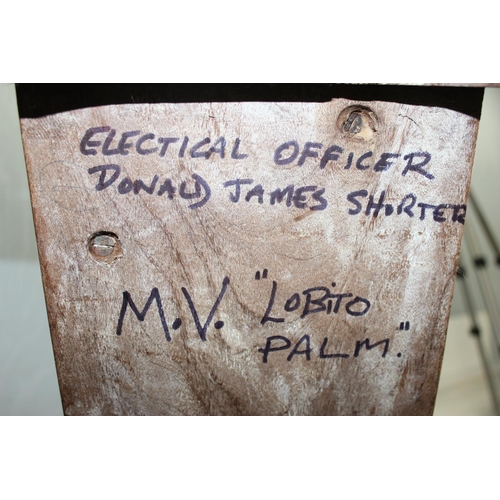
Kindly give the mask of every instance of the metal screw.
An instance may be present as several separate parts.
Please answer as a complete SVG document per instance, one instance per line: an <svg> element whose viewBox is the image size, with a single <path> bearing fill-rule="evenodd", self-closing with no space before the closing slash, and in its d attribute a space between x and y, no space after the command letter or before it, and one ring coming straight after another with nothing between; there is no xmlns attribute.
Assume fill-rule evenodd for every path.
<svg viewBox="0 0 500 500"><path fill-rule="evenodd" d="M352 134L358 134L361 130L363 126L363 118L360 112L351 112L344 124L343 128L345 132L348 132Z"/></svg>
<svg viewBox="0 0 500 500"><path fill-rule="evenodd" d="M94 234L89 238L88 249L90 254L97 262L110 263L122 256L121 244L116 234L108 232L99 232Z"/></svg>
<svg viewBox="0 0 500 500"><path fill-rule="evenodd" d="M357 140L359 139L367 141L373 139L377 131L378 126L377 122L377 118L374 112L370 109L363 106L352 106L345 108L340 114L337 123L338 128L344 133Z"/></svg>

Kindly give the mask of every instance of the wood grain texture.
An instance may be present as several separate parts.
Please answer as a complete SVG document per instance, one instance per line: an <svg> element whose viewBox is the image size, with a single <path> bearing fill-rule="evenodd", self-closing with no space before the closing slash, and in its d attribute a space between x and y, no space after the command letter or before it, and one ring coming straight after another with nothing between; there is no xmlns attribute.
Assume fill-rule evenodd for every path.
<svg viewBox="0 0 500 500"><path fill-rule="evenodd" d="M256 103L120 105L83 109L21 122L47 307L64 410L67 415L427 415L433 413L463 227L461 221L467 199L478 120L459 113L438 108L339 99L326 103ZM92 250L91 236L97 233L118 236L120 248L116 259L101 260ZM350 106L372 113L371 131L349 132L341 113ZM121 173L107 188L96 190L103 165L118 165ZM108 130L89 136L81 151L82 140L91 127L110 127L116 134L103 155ZM294 151L293 144L276 155L279 146L294 140L299 146L297 157L289 163L284 162ZM280 200L273 192L291 185L294 196ZM234 179L248 179L236 201L236 185L223 185ZM366 209L372 195L375 205L385 191L379 211ZM97 251L107 253L110 239L100 238ZM161 154L166 142L157 138L178 138ZM139 178L149 190L158 175L152 194L139 187ZM183 157L179 156L185 136L190 137ZM120 139L126 131L139 131L123 140L120 154ZM322 158L328 150L332 158L321 167ZM110 166L102 182L110 181L113 172ZM303 156L305 143L314 143ZM210 142L191 149L207 137ZM265 352L266 346L283 350ZM141 318L149 298L151 306Z"/></svg>

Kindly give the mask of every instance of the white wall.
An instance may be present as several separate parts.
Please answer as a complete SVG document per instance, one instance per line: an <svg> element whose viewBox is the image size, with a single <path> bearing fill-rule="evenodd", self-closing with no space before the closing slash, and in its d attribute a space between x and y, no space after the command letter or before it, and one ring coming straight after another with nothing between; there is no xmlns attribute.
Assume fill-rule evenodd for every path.
<svg viewBox="0 0 500 500"><path fill-rule="evenodd" d="M0 415L61 415L62 411L41 280L21 138L14 85L1 84L0 89Z"/></svg>

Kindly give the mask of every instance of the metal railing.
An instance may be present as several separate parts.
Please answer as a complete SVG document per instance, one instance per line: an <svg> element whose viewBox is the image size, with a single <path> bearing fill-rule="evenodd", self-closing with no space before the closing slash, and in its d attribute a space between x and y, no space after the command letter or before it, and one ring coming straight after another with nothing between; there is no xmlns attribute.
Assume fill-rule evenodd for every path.
<svg viewBox="0 0 500 500"><path fill-rule="evenodd" d="M464 244L462 248L457 276L471 324L470 332L477 338L477 344L496 414L500 416L500 310L498 297L495 288L495 283L500 281L500 249L495 236L484 214L471 191L469 196L470 202L468 209L468 215L464 230ZM478 310L486 310L490 328L483 328L478 320ZM467 272L466 261L470 265L471 273ZM491 255L495 263L491 265ZM474 293L474 289L479 289L479 293Z"/></svg>

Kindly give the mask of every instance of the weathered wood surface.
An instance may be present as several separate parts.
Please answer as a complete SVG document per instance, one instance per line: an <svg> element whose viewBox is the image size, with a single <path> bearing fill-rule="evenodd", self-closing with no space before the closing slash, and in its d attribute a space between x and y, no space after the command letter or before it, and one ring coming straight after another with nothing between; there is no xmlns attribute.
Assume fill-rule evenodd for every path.
<svg viewBox="0 0 500 500"><path fill-rule="evenodd" d="M325 103L246 103L123 105L83 109L21 122L48 313L64 410L67 415L95 414L200 415L204 414L283 415L432 414L443 352L479 120L446 109L377 102L360 103L340 99ZM236 179L244 179L238 197ZM107 126L99 133L88 129Z"/></svg>

